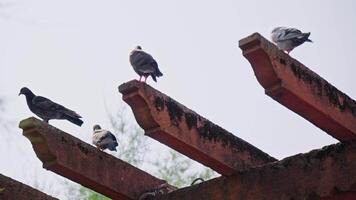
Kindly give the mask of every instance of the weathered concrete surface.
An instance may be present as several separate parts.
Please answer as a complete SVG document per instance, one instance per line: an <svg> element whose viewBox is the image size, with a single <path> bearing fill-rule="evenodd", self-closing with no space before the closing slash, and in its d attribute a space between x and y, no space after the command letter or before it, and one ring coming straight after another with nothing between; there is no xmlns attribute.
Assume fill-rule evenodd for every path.
<svg viewBox="0 0 356 200"><path fill-rule="evenodd" d="M0 200L20 200L24 199L43 200L59 200L40 191L22 183L12 179L8 177L1 174L0 175Z"/></svg>
<svg viewBox="0 0 356 200"><path fill-rule="evenodd" d="M341 143L325 147L319 150L315 150L305 154L300 154L272 163L260 167L252 168L243 172L227 177L219 177L190 187L179 189L168 194L157 197L154 200L194 200L198 199L211 200L316 200L320 199L329 200L356 200L356 141L353 142Z"/></svg>
<svg viewBox="0 0 356 200"><path fill-rule="evenodd" d="M296 60L280 50L274 45L257 33L255 33L250 36L240 40L239 45L243 52L243 54L251 64L257 79L261 85L265 88L265 93L274 99L298 114L340 141L344 141L356 139L356 102L348 96L340 91L321 77Z"/></svg>
<svg viewBox="0 0 356 200"><path fill-rule="evenodd" d="M156 188L167 182L158 179L143 171L117 158L99 150L92 146L44 122L32 117L20 122L20 126L23 130L23 135L29 139L37 156L43 163L43 167L93 190L113 199L136 199L142 193Z"/></svg>
<svg viewBox="0 0 356 200"><path fill-rule="evenodd" d="M252 145L237 137L206 119L167 96L144 83L134 80L120 85L119 90L123 95L123 100L128 103L131 107L138 123L145 131L145 134L159 141L176 150L224 175L229 175L253 166L261 165L270 162L276 161L276 159L268 155Z"/></svg>

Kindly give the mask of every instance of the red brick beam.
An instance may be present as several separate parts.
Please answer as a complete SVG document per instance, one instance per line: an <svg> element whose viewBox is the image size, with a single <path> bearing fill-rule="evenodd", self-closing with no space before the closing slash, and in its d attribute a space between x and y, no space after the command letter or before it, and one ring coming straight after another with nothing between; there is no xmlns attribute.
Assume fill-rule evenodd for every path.
<svg viewBox="0 0 356 200"><path fill-rule="evenodd" d="M265 93L280 103L298 114L340 141L344 141L351 140L356 138L356 102L348 96L340 91L321 77L296 60L281 51L274 45L257 33L255 33L250 36L240 40L239 45L243 52L244 57L246 57L251 64L257 79L261 85L265 88Z"/></svg>
<svg viewBox="0 0 356 200"><path fill-rule="evenodd" d="M59 200L42 192L27 185L12 179L8 177L1 174L0 175L0 200L7 200L14 199L18 200L23 199L31 199L52 200Z"/></svg>
<svg viewBox="0 0 356 200"><path fill-rule="evenodd" d="M301 199L310 200L352 200L356 199L356 141L350 142L348 142L331 145L319 150L315 150L305 154L300 154L286 158L280 161L268 164L241 172L232 176L216 178L193 186L176 190L168 194L156 197L155 200L193 200L198 199L221 200L287 200L297 200Z"/></svg>
<svg viewBox="0 0 356 200"><path fill-rule="evenodd" d="M43 168L52 171L73 181L113 199L136 199L142 193L154 189L167 182L156 178L145 172L117 158L99 150L92 146L44 122L32 117L25 120L21 121L19 126L23 129L23 135L29 139L37 156L43 163Z"/></svg>
<svg viewBox="0 0 356 200"><path fill-rule="evenodd" d="M231 175L237 171L271 162L276 160L252 145L237 137L206 119L167 96L144 83L134 80L120 85L119 90L123 95L123 100L128 103L131 107L138 123L145 131L145 134L167 145L176 150L224 175Z"/></svg>

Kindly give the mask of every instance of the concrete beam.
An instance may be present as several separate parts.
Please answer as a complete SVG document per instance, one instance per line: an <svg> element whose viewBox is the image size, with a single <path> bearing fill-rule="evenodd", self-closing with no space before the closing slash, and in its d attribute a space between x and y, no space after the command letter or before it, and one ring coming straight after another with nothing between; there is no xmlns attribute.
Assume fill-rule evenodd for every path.
<svg viewBox="0 0 356 200"><path fill-rule="evenodd" d="M190 187L179 189L165 195L157 196L154 200L179 200L183 199L188 200L202 199L213 200L278 200L295 200L299 199L312 200L356 200L356 141L353 142L341 143L325 147L319 150L315 150L305 154L300 154L286 158L280 161L268 164L263 166L250 169L232 176L216 178Z"/></svg>
<svg viewBox="0 0 356 200"><path fill-rule="evenodd" d="M14 199L18 200L23 199L32 199L51 200L59 200L42 192L27 185L10 178L1 174L0 175L0 199L3 200L7 200Z"/></svg>
<svg viewBox="0 0 356 200"><path fill-rule="evenodd" d="M43 168L54 172L84 186L113 199L137 199L143 193L159 187L167 183L163 180L160 180L141 170L115 157L103 152L71 135L60 130L46 123L32 117L25 120L21 121L19 126L23 129L23 135L29 139L37 156L43 163Z"/></svg>
<svg viewBox="0 0 356 200"><path fill-rule="evenodd" d="M356 139L356 102L348 96L336 88L304 65L278 49L275 45L270 42L257 33L240 40L239 45L243 52L243 54L251 64L257 79L265 90L265 93L280 103L298 114L326 132L333 137L341 141Z"/></svg>
<svg viewBox="0 0 356 200"><path fill-rule="evenodd" d="M223 175L229 175L253 166L257 166L277 160L245 141L239 138L201 116L177 102L168 96L156 90L147 84L134 80L120 85L119 90L123 95L123 100L128 103L131 107L138 123L145 131L145 134L161 142L187 156L209 167Z"/></svg>

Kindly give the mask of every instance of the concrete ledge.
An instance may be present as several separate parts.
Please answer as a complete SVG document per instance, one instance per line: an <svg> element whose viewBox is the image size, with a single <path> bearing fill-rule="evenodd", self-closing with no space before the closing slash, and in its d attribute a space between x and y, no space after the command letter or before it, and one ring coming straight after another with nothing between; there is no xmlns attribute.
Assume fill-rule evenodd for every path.
<svg viewBox="0 0 356 200"><path fill-rule="evenodd" d="M280 103L298 114L340 141L344 141L356 139L356 102L348 96L340 91L321 77L296 60L280 50L273 44L264 38L259 33L255 33L239 41L239 45L243 52L243 54L251 64L257 79L265 90L265 93Z"/></svg>
<svg viewBox="0 0 356 200"><path fill-rule="evenodd" d="M321 199L328 200L356 200L356 141L341 143L325 147L319 150L315 150L305 154L300 154L286 158L280 161L268 164L258 167L227 177L219 177L190 187L179 189L168 194L157 197L154 200L179 200L183 199L190 200L200 199L219 200L223 199L226 200L295 200L303 199L308 200L317 200Z"/></svg>
<svg viewBox="0 0 356 200"><path fill-rule="evenodd" d="M145 134L157 140L195 160L209 167L223 175L229 175L248 168L254 166L262 165L266 163L275 161L277 160L245 141L237 137L182 105L166 95L156 90L147 84L134 80L120 85L119 90L123 95L123 100L130 105L137 121L140 126L145 130Z"/></svg>
<svg viewBox="0 0 356 200"><path fill-rule="evenodd" d="M32 199L51 200L59 200L42 192L27 185L12 179L8 177L1 174L0 175L0 199L3 200L8 200L12 199L16 200L25 199Z"/></svg>
<svg viewBox="0 0 356 200"><path fill-rule="evenodd" d="M103 152L71 135L60 130L46 123L35 118L31 117L20 122L20 126L23 130L23 135L29 139L37 156L43 163L43 167L93 190L113 199L136 199L142 193L157 188L166 183L164 180L160 180L141 170L104 152Z"/></svg>

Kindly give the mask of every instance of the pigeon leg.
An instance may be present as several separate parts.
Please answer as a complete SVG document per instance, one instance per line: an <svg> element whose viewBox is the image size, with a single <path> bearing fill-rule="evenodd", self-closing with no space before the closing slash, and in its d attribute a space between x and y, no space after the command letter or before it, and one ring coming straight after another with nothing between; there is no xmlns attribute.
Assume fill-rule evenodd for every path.
<svg viewBox="0 0 356 200"><path fill-rule="evenodd" d="M140 76L139 82L141 82L142 76Z"/></svg>
<svg viewBox="0 0 356 200"><path fill-rule="evenodd" d="M145 76L144 82L146 83L147 77L149 76Z"/></svg>

